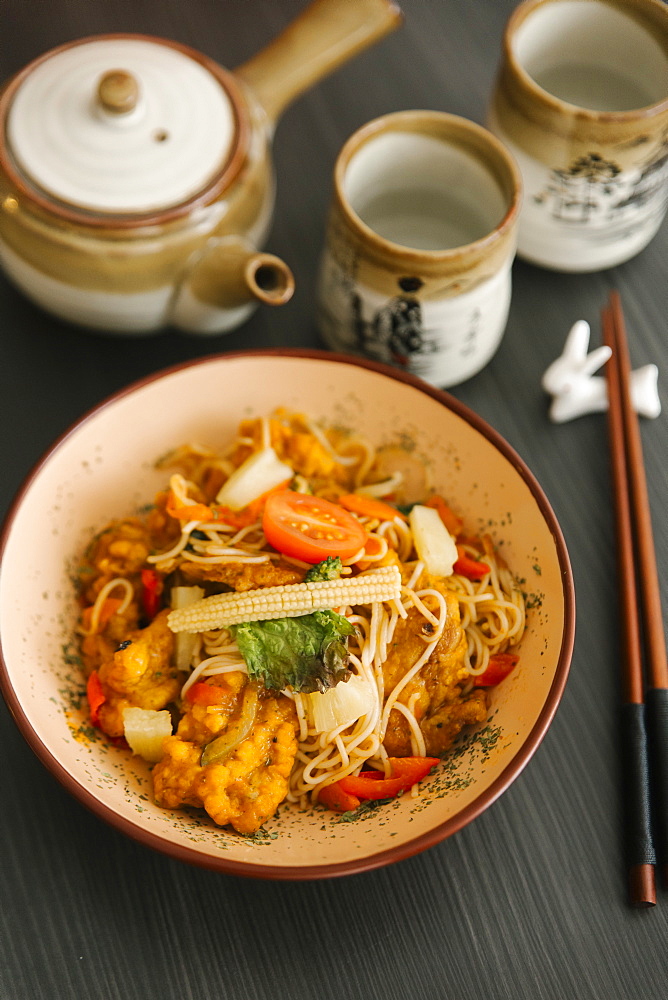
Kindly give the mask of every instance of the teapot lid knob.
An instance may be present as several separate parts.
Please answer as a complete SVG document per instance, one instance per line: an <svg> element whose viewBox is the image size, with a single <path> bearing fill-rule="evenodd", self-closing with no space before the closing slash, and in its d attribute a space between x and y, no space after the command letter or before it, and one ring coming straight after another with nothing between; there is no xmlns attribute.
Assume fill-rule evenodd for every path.
<svg viewBox="0 0 668 1000"><path fill-rule="evenodd" d="M129 113L135 108L139 95L139 87L136 79L130 72L120 69L115 69L107 72L100 78L97 90L98 99L103 109L108 113L121 115Z"/></svg>

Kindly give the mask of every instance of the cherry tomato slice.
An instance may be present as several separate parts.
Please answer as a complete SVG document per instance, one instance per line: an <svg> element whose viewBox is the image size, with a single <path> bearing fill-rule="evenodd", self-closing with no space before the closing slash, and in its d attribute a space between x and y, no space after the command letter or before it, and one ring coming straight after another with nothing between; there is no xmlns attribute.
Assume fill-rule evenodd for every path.
<svg viewBox="0 0 668 1000"><path fill-rule="evenodd" d="M278 551L284 554L311 564L315 564L330 556L348 559L365 545L367 533L358 520L340 506L322 498L287 490L272 494L267 499L263 519L263 530L268 543Z"/></svg>

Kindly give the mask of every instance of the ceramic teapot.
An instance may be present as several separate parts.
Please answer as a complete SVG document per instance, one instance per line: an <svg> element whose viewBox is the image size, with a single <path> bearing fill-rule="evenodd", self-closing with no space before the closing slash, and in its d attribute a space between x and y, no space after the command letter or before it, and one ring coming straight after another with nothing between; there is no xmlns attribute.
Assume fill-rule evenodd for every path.
<svg viewBox="0 0 668 1000"><path fill-rule="evenodd" d="M312 84L400 24L401 15L393 0L316 0L266 48L232 73L185 45L149 36L124 34L94 36L60 46L29 64L6 84L0 97L0 261L8 277L38 305L65 320L91 328L128 335L149 333L171 325L193 334L219 334L240 325L260 302L279 305L290 299L295 283L287 263L261 250L272 219L275 195L270 143L277 120L288 104Z"/></svg>

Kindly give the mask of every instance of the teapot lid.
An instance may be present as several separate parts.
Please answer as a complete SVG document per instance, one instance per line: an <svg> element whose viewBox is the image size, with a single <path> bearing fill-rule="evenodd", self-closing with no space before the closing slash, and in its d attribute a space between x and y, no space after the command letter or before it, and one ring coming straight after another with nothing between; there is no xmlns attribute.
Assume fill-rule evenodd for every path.
<svg viewBox="0 0 668 1000"><path fill-rule="evenodd" d="M243 118L232 76L207 58L186 47L146 36L111 35L85 39L53 50L26 68L16 81L7 111L6 142L15 171L37 194L84 213L152 216L186 204L211 189L239 158Z"/></svg>

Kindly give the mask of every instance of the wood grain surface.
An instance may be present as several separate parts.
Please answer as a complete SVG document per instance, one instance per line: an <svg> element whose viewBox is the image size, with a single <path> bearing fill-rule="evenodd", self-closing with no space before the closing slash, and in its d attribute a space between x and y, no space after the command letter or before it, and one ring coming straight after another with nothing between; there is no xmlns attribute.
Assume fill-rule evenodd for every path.
<svg viewBox="0 0 668 1000"><path fill-rule="evenodd" d="M68 796L36 760L0 702L0 999L5 1000L209 1000L312 1000L428 1000L636 1000L668 997L668 890L660 887L657 907L641 912L627 906L621 831L618 736L619 672L614 537L605 418L594 414L560 426L550 423L540 375L561 351L567 331L577 318L592 323L592 345L600 343L599 313L611 287L622 293L633 364L658 363L662 396L668 367L668 229L665 223L651 245L632 262L596 275L562 275L515 263L513 303L503 344L484 372L451 391L503 434L527 462L548 495L563 528L574 568L578 615L575 656L562 705L540 749L512 787L476 822L439 846L387 869L334 881L286 884L243 880L188 867L146 850L105 825ZM7 509L23 478L51 442L87 409L132 380L182 359L247 346L319 346L313 323L314 286L336 153L353 129L382 112L417 107L447 110L483 123L510 0L403 0L404 27L309 91L285 112L275 134L278 207L267 249L285 258L294 270L298 291L286 307L260 310L237 332L204 340L173 333L127 340L81 332L42 313L0 277L0 515ZM265 44L304 7L301 0L0 0L0 78L58 43L97 32L134 31L178 39L233 69ZM668 561L668 432L666 414L641 424L660 575Z"/></svg>

